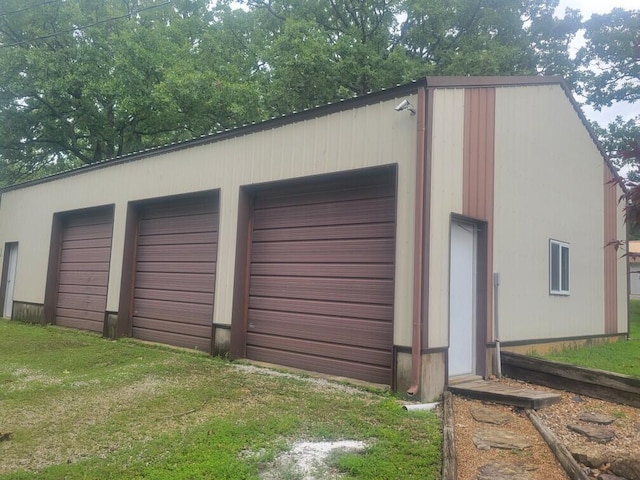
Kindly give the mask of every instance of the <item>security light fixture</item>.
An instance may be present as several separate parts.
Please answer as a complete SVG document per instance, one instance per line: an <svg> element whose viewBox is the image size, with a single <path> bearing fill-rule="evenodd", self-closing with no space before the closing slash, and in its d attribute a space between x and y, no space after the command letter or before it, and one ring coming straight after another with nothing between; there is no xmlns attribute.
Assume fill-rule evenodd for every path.
<svg viewBox="0 0 640 480"><path fill-rule="evenodd" d="M416 113L415 107L406 99L405 98L402 102L395 107L395 110L399 112L407 110L413 115L417 114Z"/></svg>

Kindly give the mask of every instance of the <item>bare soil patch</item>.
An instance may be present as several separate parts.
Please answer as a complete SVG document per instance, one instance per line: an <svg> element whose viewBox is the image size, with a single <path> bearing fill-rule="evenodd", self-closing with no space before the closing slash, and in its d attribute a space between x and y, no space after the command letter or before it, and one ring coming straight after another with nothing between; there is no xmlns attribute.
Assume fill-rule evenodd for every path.
<svg viewBox="0 0 640 480"><path fill-rule="evenodd" d="M322 442L299 441L293 444L290 450L277 457L270 465L261 472L260 478L264 480L280 480L284 478L294 478L300 480L336 480L345 476L332 468L330 460L335 456L347 452L351 453L364 452L367 446L366 442L343 440L344 441Z"/></svg>

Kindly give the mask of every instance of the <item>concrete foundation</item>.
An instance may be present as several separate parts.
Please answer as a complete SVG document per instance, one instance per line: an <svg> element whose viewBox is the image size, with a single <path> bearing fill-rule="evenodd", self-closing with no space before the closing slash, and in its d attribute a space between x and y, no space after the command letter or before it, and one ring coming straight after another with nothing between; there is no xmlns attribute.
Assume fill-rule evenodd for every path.
<svg viewBox="0 0 640 480"><path fill-rule="evenodd" d="M118 312L107 312L106 314L104 331L104 335L106 338L115 339L117 338L117 332Z"/></svg>
<svg viewBox="0 0 640 480"><path fill-rule="evenodd" d="M614 334L609 336L587 337L588 338L566 340L550 341L542 343L536 343L513 346L503 343L500 350L523 354L533 354L531 353L544 354L554 351L559 351L568 348L575 348L589 346L594 346L624 340L626 339L626 334ZM493 347L487 350L495 350Z"/></svg>
<svg viewBox="0 0 640 480"><path fill-rule="evenodd" d="M439 401L444 391L445 381L445 352L437 352L422 355L422 363L420 384L420 388L416 399L416 395L410 399L426 402ZM397 356L397 391L401 394L406 394L407 389L411 386L411 354L399 352Z"/></svg>
<svg viewBox="0 0 640 480"><path fill-rule="evenodd" d="M23 321L21 322L43 324L45 323L44 310L44 306L40 304L29 303L14 301L13 305L12 320Z"/></svg>
<svg viewBox="0 0 640 480"><path fill-rule="evenodd" d="M214 325L213 328L213 345L212 356L218 356L223 358L227 358L229 354L231 334L231 329Z"/></svg>

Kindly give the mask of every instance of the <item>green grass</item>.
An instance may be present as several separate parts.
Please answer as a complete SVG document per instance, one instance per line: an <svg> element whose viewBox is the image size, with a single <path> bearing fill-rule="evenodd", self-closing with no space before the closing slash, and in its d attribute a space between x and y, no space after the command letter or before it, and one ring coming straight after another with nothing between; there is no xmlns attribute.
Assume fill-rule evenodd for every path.
<svg viewBox="0 0 640 480"><path fill-rule="evenodd" d="M624 374L640 378L640 300L631 300L630 305L630 340L587 347L567 349L557 352L553 352L544 356L546 359Z"/></svg>
<svg viewBox="0 0 640 480"><path fill-rule="evenodd" d="M441 456L440 420L434 412L410 413L403 410L396 399L386 392L347 388L339 384L319 384L306 377L271 375L264 370L252 371L205 355L139 344L131 340L109 341L87 333L0 320L0 433L13 432L12 440L0 443L0 479L119 479L258 479L261 473L273 469L274 459L295 441L360 440L368 443L365 453L334 455L330 465L352 479L439 479ZM295 471L284 471L272 478L301 478Z"/></svg>

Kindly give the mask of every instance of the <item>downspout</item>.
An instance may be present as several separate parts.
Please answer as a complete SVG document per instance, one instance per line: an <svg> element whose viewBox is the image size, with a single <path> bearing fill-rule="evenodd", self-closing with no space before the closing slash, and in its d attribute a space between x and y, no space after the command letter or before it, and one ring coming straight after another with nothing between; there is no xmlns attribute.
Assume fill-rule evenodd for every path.
<svg viewBox="0 0 640 480"><path fill-rule="evenodd" d="M411 385L407 391L408 396L416 395L420 389L420 384L422 364L421 360L422 344L423 316L422 308L423 282L424 227L425 199L425 161L426 103L426 88L421 86L418 90L417 109L417 135L416 158L416 182L414 251L413 312L412 344L411 351Z"/></svg>

